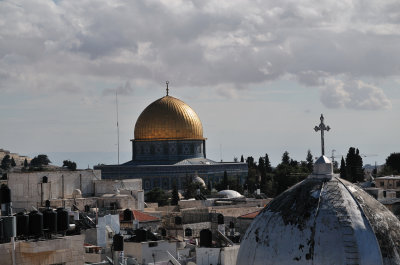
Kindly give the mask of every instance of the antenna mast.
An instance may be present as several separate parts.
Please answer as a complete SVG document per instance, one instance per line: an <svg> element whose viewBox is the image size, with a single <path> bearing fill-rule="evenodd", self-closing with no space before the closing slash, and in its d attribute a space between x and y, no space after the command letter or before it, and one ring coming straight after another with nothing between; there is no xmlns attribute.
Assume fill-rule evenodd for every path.
<svg viewBox="0 0 400 265"><path fill-rule="evenodd" d="M119 158L120 154L119 149L119 124L118 119L119 121L118 112L118 87L116 90L116 107L117 123L117 144L118 152L117 150L118 156L118 166L120 163Z"/></svg>

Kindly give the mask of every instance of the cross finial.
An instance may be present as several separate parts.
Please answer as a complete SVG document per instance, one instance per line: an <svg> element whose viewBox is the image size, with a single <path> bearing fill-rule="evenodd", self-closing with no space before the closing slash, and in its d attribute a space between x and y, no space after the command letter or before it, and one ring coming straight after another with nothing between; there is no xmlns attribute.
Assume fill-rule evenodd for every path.
<svg viewBox="0 0 400 265"><path fill-rule="evenodd" d="M321 147L322 155L325 155L324 146L324 131L329 131L330 129L330 127L325 125L324 122L324 118L322 113L320 118L321 124L320 122L319 126L315 126L314 130L317 131L315 132L321 131Z"/></svg>
<svg viewBox="0 0 400 265"><path fill-rule="evenodd" d="M169 90L168 85L169 85L169 81L166 81L166 93L167 97L169 94Z"/></svg>

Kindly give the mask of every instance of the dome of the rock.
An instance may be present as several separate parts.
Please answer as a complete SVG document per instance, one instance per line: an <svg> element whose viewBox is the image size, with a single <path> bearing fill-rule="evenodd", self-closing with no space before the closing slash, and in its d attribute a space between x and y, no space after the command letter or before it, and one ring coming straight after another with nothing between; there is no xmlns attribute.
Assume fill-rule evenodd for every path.
<svg viewBox="0 0 400 265"><path fill-rule="evenodd" d="M202 124L198 116L191 107L179 99L169 96L165 96L150 104L148 107L146 107L139 117L136 123L134 133L134 137L136 141L145 140L204 140Z"/></svg>

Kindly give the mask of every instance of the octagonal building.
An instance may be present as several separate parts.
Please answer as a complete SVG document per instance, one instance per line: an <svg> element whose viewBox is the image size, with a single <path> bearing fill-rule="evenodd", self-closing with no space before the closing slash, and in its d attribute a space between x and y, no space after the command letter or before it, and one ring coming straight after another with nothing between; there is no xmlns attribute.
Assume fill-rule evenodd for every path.
<svg viewBox="0 0 400 265"><path fill-rule="evenodd" d="M230 175L244 181L248 171L246 163L234 162L216 162L206 158L206 139L203 135L203 127L200 118L190 106L181 100L167 94L167 95L153 102L145 108L138 118L134 128L134 139L132 139L132 160L120 165L100 165L94 167L101 170L103 178L119 179L132 178L141 178L143 182L143 189L148 190L158 187L165 189L171 189L174 182L181 189L186 179L197 176L203 179L205 183L212 182L217 183L223 178L224 170Z"/></svg>

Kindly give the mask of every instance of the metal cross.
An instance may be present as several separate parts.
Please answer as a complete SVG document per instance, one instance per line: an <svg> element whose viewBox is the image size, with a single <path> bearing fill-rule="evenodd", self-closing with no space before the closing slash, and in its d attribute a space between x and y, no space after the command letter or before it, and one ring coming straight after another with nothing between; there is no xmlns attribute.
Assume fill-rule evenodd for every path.
<svg viewBox="0 0 400 265"><path fill-rule="evenodd" d="M167 95L168 97L169 92L169 88L168 87L169 81L166 81L166 87L167 85L166 89Z"/></svg>
<svg viewBox="0 0 400 265"><path fill-rule="evenodd" d="M320 118L321 124L320 122L319 126L315 126L314 130L317 131L315 132L321 131L321 147L322 155L325 155L324 146L324 131L329 131L330 129L330 127L325 125L324 122L324 118L322 113Z"/></svg>

